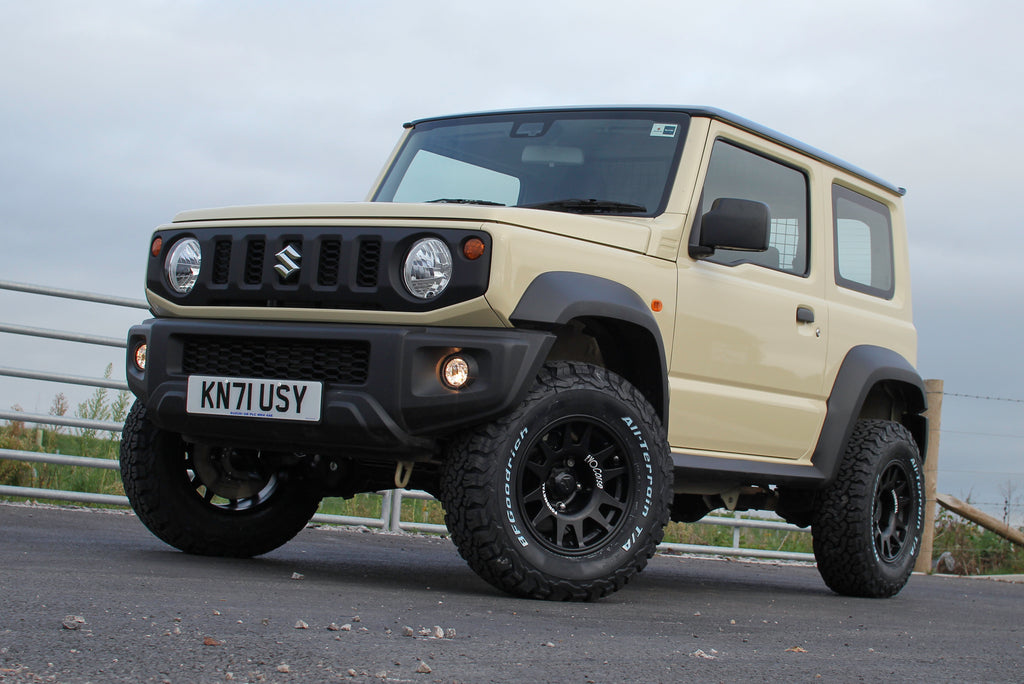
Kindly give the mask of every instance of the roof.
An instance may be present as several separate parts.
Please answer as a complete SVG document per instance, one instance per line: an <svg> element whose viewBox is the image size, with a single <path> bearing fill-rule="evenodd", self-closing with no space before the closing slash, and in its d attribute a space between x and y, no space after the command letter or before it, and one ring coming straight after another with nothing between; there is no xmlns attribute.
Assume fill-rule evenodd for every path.
<svg viewBox="0 0 1024 684"><path fill-rule="evenodd" d="M823 162L844 170L861 178L900 195L906 194L906 189L898 186L830 154L747 119L717 108L700 106L619 105L621 106L580 106L499 110L424 118L404 124L405 128L412 128L422 123L462 118L522 114L607 111L622 112L667 111L684 113L694 117L710 118L727 123L770 140Z"/></svg>

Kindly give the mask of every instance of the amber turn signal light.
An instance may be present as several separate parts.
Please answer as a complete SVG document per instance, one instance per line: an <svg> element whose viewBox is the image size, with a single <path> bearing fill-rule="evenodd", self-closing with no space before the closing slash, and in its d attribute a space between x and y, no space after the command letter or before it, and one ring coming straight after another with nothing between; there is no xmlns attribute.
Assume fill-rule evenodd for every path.
<svg viewBox="0 0 1024 684"><path fill-rule="evenodd" d="M462 249L464 257L470 260L475 260L484 254L485 250L485 244L481 239L474 237L465 241Z"/></svg>

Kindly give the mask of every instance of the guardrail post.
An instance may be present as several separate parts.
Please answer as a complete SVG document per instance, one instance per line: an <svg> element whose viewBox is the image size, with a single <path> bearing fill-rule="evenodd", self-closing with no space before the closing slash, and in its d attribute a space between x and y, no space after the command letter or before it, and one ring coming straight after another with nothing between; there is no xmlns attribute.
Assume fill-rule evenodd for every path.
<svg viewBox="0 0 1024 684"><path fill-rule="evenodd" d="M392 494L391 501L391 510L389 530L397 533L402 532L401 525L402 507L402 489L391 490Z"/></svg>
<svg viewBox="0 0 1024 684"><path fill-rule="evenodd" d="M391 526L391 508L392 490L385 490L381 495L381 515L380 513L381 529L389 530Z"/></svg>

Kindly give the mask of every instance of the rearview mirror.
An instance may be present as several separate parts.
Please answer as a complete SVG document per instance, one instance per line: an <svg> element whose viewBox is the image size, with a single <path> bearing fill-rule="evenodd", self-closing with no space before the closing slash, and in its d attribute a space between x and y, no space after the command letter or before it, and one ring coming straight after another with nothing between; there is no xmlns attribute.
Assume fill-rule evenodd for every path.
<svg viewBox="0 0 1024 684"><path fill-rule="evenodd" d="M578 166L584 164L584 157L582 148L550 145L528 145L523 148L521 161L525 164L542 164L554 166Z"/></svg>
<svg viewBox="0 0 1024 684"><path fill-rule="evenodd" d="M749 200L730 198L718 198L713 203L710 211L703 215L700 222L699 239L696 244L691 244L689 248L690 257L697 258L708 256L714 253L716 248L746 251L765 251L769 248L770 226L770 209L766 203Z"/></svg>

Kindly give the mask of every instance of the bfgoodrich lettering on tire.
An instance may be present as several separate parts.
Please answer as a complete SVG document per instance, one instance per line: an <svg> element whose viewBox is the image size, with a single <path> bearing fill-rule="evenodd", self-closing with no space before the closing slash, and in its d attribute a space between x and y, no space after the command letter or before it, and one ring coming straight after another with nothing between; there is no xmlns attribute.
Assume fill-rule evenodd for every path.
<svg viewBox="0 0 1024 684"><path fill-rule="evenodd" d="M819 571L826 584L837 593L852 596L885 598L897 594L908 580L918 555L923 524L924 493L921 461L915 441L907 429L898 423L882 420L860 420L856 425L848 443L836 480L820 494L812 524L813 545Z"/></svg>
<svg viewBox="0 0 1024 684"><path fill-rule="evenodd" d="M448 528L462 556L481 577L501 589L516 595L557 600L591 600L616 591L645 566L662 537L672 495L672 472L662 427L652 407L638 391L618 375L588 364L559 362L543 367L531 392L514 412L456 441L446 459L442 488Z"/></svg>
<svg viewBox="0 0 1024 684"><path fill-rule="evenodd" d="M274 466L257 452L198 446L184 442L179 435L158 429L149 421L145 406L137 400L126 418L121 445L120 466L126 494L139 519L159 538L182 551L201 555L251 557L275 549L295 536L311 518L319 504L319 496L301 480Z"/></svg>

